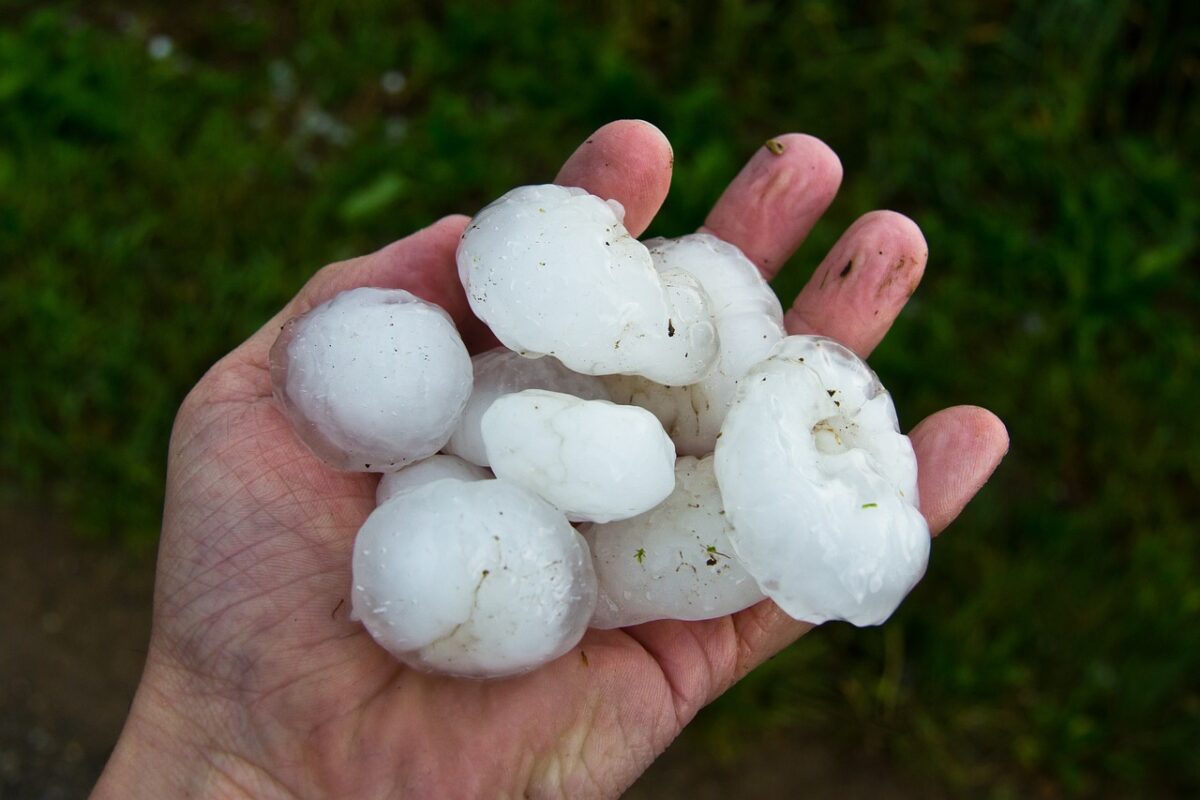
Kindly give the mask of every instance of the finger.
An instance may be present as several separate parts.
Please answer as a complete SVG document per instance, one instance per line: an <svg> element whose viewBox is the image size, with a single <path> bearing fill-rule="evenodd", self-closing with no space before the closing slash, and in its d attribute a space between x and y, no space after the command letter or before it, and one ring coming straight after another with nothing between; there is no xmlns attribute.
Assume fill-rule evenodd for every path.
<svg viewBox="0 0 1200 800"><path fill-rule="evenodd" d="M1005 426L995 415L984 409L971 406L958 406L939 411L920 423L910 434L918 460L920 507L934 537L952 522L991 475L1007 451L1009 442ZM739 678L811 629L812 624L793 620L773 602L767 600L732 616L738 644L736 678Z"/></svg>
<svg viewBox="0 0 1200 800"><path fill-rule="evenodd" d="M487 330L471 312L457 272L454 253L469 218L454 214L370 254L326 266L313 275L292 300L242 346L240 355L263 364L283 324L346 290L363 286L404 289L445 309L454 320L465 340L477 339Z"/></svg>
<svg viewBox="0 0 1200 800"><path fill-rule="evenodd" d="M834 152L820 140L808 135L791 133L773 138L758 150L717 201L701 229L737 246L756 264L767 279L772 278L804 239L836 195L842 179L842 165Z"/></svg>
<svg viewBox="0 0 1200 800"><path fill-rule="evenodd" d="M927 244L918 226L905 216L891 211L873 211L861 217L847 229L815 271L785 316L788 333L817 333L840 341L865 358L880 342L917 286L924 272L928 256Z"/></svg>
<svg viewBox="0 0 1200 800"><path fill-rule="evenodd" d="M624 226L635 238L644 231L666 198L671 179L673 155L669 142L661 131L650 123L638 120L623 120L606 124L585 140L566 161L554 181L559 185L580 187L601 198L618 200L625 208Z"/></svg>
<svg viewBox="0 0 1200 800"><path fill-rule="evenodd" d="M935 413L918 424L909 434L916 452L919 466L918 481L921 510L928 522L935 537L952 522L993 473L1009 449L1009 437L1004 424L988 410L973 406L956 406Z"/></svg>
<svg viewBox="0 0 1200 800"><path fill-rule="evenodd" d="M299 315L347 290L366 286L382 288L402 288L445 309L458 324L468 324L472 317L464 290L459 280L454 256L460 239L470 218L461 215L452 215L368 255L331 265L320 270L302 289L284 311L288 318Z"/></svg>

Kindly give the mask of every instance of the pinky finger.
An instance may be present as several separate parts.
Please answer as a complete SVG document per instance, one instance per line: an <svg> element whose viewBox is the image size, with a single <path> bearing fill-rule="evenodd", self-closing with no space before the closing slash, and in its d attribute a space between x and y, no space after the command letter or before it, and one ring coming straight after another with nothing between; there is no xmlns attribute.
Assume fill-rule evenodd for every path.
<svg viewBox="0 0 1200 800"><path fill-rule="evenodd" d="M1004 424L990 411L976 406L956 406L936 412L917 425L910 433L919 466L919 487L921 511L926 518L932 533L936 536L955 519L992 474L1009 449L1009 437Z"/></svg>

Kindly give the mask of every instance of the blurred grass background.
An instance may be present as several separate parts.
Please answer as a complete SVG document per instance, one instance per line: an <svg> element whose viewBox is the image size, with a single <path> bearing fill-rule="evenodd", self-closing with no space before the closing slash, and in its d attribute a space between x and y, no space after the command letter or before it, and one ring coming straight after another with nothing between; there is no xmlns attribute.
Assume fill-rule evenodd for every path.
<svg viewBox="0 0 1200 800"><path fill-rule="evenodd" d="M677 158L672 195L651 232L671 235L693 228L746 158L770 135L794 129L823 137L842 157L847 179L833 208L776 283L786 304L846 224L873 207L895 208L918 220L931 245L927 279L872 363L894 393L905 425L949 403L987 404L1009 424L1014 448L993 483L936 547L928 578L886 628L860 631L832 625L773 660L700 717L698 730L712 758L732 758L766 732L791 731L880 756L942 791L997 796L1200 794L1200 422L1199 262L1200 20L1189 2L1074 0L898 3L618 2L591 8L521 0L503 3L321 2L0 2L0 376L5 410L0 420L0 502L51 504L83 535L135 551L153 544L159 520L167 438L176 405L209 364L266 320L320 264L373 249L449 212L471 212L512 185L546 180L587 132L616 117L645 117L671 137Z"/></svg>

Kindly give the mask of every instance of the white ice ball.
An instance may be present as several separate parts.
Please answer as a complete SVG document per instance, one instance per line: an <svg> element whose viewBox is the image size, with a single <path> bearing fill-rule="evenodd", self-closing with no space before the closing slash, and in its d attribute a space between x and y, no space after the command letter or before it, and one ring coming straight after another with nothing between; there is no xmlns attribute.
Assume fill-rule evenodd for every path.
<svg viewBox="0 0 1200 800"><path fill-rule="evenodd" d="M451 479L462 481L474 481L487 479L493 476L489 469L472 464L454 455L436 454L405 467L395 472L384 474L377 487L376 501L378 505L399 494L438 480Z"/></svg>
<svg viewBox="0 0 1200 800"><path fill-rule="evenodd" d="M544 185L515 188L482 210L467 227L457 253L459 273L472 308L507 348L526 355L553 355L576 372L588 374L638 374L665 384L689 384L707 375L717 358L718 342L707 295L693 277L680 271L656 272L647 248L630 235L622 223L624 211L618 202L605 201L578 188Z"/></svg>
<svg viewBox="0 0 1200 800"><path fill-rule="evenodd" d="M452 321L442 309L402 290L359 288L342 293L287 324L271 351L270 364L274 392L299 437L320 457L335 468L354 471L390 472L437 452L449 438L470 395L472 379L470 358Z"/></svg>
<svg viewBox="0 0 1200 800"><path fill-rule="evenodd" d="M700 381L687 385L667 386L640 376L611 376L604 379L614 401L639 405L656 414L681 454L701 456L712 452L722 423L735 394L738 382L748 369L763 359L785 334L781 303L758 269L737 247L708 234L691 234L675 239L655 239L645 242L659 271L683 271L697 280L709 296L721 349L714 369Z"/></svg>
<svg viewBox="0 0 1200 800"><path fill-rule="evenodd" d="M584 532L593 556L599 591L592 627L607 628L623 627L657 619L703 620L737 612L765 598L762 592L734 555L729 539L730 527L724 511L713 468L712 456L702 459L686 456L677 459L675 490L666 500L646 513L624 520L594 525Z"/></svg>
<svg viewBox="0 0 1200 800"><path fill-rule="evenodd" d="M654 416L643 409L540 390L528 390L499 397L482 417L482 433L490 465L497 476L528 488L564 512L573 521L605 522L641 514L666 498L673 491L675 454L673 445Z"/></svg>
<svg viewBox="0 0 1200 800"><path fill-rule="evenodd" d="M361 527L354 545L352 606L354 614L378 643L410 666L451 675L486 678L522 673L563 655L579 641L593 612L596 594L595 578L586 544L561 513L521 487L499 480L464 482L446 478L398 495L378 507Z"/></svg>
<svg viewBox="0 0 1200 800"><path fill-rule="evenodd" d="M747 372L725 421L715 452L715 471L732 529L730 540L739 559L769 597L794 618L818 623L841 618L860 626L883 623L925 572L930 546L930 532L917 506L917 464L910 440L900 433L891 399L869 366L842 345L820 336L793 336L783 339L768 359Z"/></svg>
<svg viewBox="0 0 1200 800"><path fill-rule="evenodd" d="M459 423L444 450L480 466L489 466L481 432L481 419L494 400L503 395L530 389L540 389L564 393L585 399L610 399L606 388L598 377L573 372L553 357L529 358L502 347L473 356L474 382L473 390Z"/></svg>

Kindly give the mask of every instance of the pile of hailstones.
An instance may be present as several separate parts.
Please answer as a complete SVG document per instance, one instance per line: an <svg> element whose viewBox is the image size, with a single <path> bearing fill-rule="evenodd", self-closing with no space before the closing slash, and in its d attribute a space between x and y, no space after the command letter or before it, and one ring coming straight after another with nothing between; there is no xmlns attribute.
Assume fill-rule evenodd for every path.
<svg viewBox="0 0 1200 800"><path fill-rule="evenodd" d="M925 571L931 537L917 506L916 462L909 439L900 433L891 398L866 363L830 338L785 335L780 304L752 262L732 245L705 234L638 242L624 228L622 206L577 189L546 185L515 188L480 212L470 223L457 250L458 270L472 309L505 346L471 358L447 313L405 291L363 288L345 292L287 325L271 355L275 393L302 440L321 458L338 469L381 473L377 507L358 532L353 557L353 612L379 644L412 667L459 676L496 677L527 671L570 651L588 628L618 628L657 619L699 620L730 614L769 597L794 618L815 623L838 619L865 626L884 622Z"/></svg>

